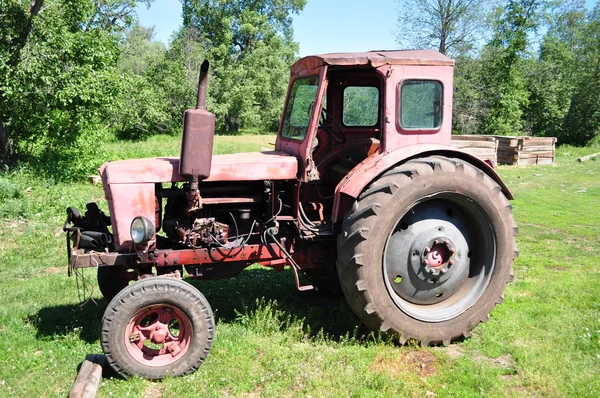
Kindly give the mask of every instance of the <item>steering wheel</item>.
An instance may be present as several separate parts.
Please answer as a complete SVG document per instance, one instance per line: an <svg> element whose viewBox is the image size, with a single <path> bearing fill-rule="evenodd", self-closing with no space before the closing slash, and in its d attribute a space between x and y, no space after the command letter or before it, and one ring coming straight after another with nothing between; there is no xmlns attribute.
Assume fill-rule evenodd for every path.
<svg viewBox="0 0 600 398"><path fill-rule="evenodd" d="M343 129L341 125L332 115L330 111L323 107L321 117L322 120L321 125L322 129L326 131L330 136L333 140L340 144L346 143L346 138ZM336 127L338 131L336 131ZM328 122L331 121L332 123Z"/></svg>

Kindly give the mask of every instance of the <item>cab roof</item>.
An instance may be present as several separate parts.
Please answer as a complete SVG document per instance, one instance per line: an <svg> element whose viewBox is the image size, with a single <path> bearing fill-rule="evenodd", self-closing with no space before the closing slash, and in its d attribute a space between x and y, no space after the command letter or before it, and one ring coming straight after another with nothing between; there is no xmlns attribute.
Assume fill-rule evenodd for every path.
<svg viewBox="0 0 600 398"><path fill-rule="evenodd" d="M367 66L378 67L384 65L410 65L433 66L452 66L455 64L453 60L437 51L433 50L397 50L393 51L378 51L347 53L334 53L310 56L302 58L295 63L291 68L291 75L293 76L301 72L315 69L323 65L342 66Z"/></svg>

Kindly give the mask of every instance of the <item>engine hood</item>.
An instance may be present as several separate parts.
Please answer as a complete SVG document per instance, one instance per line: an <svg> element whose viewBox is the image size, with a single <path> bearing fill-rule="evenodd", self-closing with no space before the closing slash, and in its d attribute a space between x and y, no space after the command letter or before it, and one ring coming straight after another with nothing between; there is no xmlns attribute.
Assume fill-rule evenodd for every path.
<svg viewBox="0 0 600 398"><path fill-rule="evenodd" d="M297 178L298 166L298 161L295 157L279 151L269 151L267 152L258 152L218 155L213 155L212 160L210 176L202 181L246 181L269 180L288 180ZM128 184L173 182L186 181L179 173L179 157L162 157L160 158L151 158L115 161L105 163L99 170L104 184Z"/></svg>

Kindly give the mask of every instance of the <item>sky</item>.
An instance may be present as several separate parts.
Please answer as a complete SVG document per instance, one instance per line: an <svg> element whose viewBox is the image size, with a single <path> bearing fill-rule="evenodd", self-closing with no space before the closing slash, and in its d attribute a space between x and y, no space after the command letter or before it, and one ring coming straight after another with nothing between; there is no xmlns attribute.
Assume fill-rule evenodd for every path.
<svg viewBox="0 0 600 398"><path fill-rule="evenodd" d="M308 0L304 10L298 15L294 15L294 40L299 43L299 56L336 52L341 52L397 49L395 34L398 5L402 1L390 0ZM149 10L143 5L138 6L137 11L142 25L148 27L155 26L155 39L168 44L172 33L182 24L180 0L154 0ZM590 10L598 0L586 0L586 4Z"/></svg>
<svg viewBox="0 0 600 398"><path fill-rule="evenodd" d="M380 50L388 50L397 48L394 31L396 26L397 4L395 0L308 0L304 10L298 15L294 15L294 40L300 44L299 56L336 52ZM142 26L155 27L155 39L167 44L172 34L181 24L181 3L177 0L154 0L149 10L143 5L138 6L137 11Z"/></svg>

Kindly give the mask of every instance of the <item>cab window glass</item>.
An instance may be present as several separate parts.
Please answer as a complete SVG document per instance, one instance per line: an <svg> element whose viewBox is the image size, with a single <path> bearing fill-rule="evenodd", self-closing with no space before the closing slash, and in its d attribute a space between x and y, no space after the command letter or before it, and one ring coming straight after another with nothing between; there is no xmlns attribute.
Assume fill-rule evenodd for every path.
<svg viewBox="0 0 600 398"><path fill-rule="evenodd" d="M282 137L301 140L306 136L307 131L314 108L318 86L318 76L306 77L308 78L297 79L292 85L282 127Z"/></svg>
<svg viewBox="0 0 600 398"><path fill-rule="evenodd" d="M401 89L401 99L400 110L401 126L405 129L436 129L440 127L442 120L442 97L443 89L442 85L439 81L425 80L408 80L403 83Z"/></svg>
<svg viewBox="0 0 600 398"><path fill-rule="evenodd" d="M344 89L343 98L343 110L342 121L345 126L354 127L370 127L376 125L378 121L379 107L379 88L370 86L349 86Z"/></svg>

